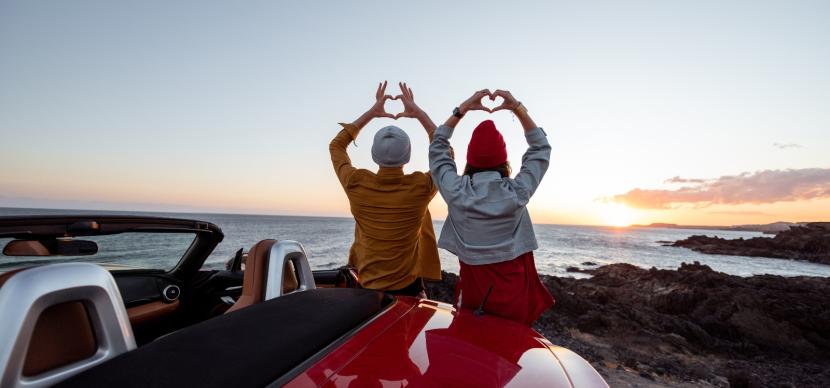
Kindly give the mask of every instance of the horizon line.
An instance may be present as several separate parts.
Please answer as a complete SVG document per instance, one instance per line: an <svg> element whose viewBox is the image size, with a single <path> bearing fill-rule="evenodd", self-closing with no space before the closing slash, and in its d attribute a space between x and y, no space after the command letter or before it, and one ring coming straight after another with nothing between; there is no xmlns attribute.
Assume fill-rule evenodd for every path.
<svg viewBox="0 0 830 388"><path fill-rule="evenodd" d="M262 213L258 214L214 211L171 211L149 210L130 210L126 209L122 210L79 208L28 207L20 207L0 206L1 209L36 210L47 211L51 210L60 211L100 212L117 213L125 212L140 213L163 214L204 215L223 215L240 216L263 217L294 217L317 218L332 218L353 219L353 216L334 216L312 215L296 215L268 213ZM569 226L583 226L622 229L636 227L650 227L651 224L661 224L681 226L700 227L729 227L747 225L747 224L709 225L688 225L663 222L654 222L650 224L634 224L623 226L605 225L585 224L541 223L533 222L533 224L538 225ZM794 221L775 221L778 222L787 222L798 223ZM6 215L0 215L0 217L6 217ZM442 222L446 220L436 220ZM437 221L433 218L433 222Z"/></svg>

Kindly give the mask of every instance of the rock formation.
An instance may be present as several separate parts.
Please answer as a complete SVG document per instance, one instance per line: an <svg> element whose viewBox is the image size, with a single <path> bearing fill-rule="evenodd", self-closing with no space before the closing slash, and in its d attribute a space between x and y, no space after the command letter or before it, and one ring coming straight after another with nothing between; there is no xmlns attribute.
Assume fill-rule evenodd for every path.
<svg viewBox="0 0 830 388"><path fill-rule="evenodd" d="M789 230L780 232L773 237L758 237L747 239L727 239L697 235L674 242L671 246L690 248L700 253L778 258L809 261L824 264L830 264L830 223L810 223L803 226L793 226Z"/></svg>

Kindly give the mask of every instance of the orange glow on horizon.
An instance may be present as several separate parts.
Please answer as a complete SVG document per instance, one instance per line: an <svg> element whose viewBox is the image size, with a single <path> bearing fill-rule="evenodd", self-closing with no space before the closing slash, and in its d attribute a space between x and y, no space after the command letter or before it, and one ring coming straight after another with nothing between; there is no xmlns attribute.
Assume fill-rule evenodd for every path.
<svg viewBox="0 0 830 388"><path fill-rule="evenodd" d="M603 211L603 220L605 225L617 227L627 227L635 223L636 219L636 215L632 209L622 204L608 204Z"/></svg>

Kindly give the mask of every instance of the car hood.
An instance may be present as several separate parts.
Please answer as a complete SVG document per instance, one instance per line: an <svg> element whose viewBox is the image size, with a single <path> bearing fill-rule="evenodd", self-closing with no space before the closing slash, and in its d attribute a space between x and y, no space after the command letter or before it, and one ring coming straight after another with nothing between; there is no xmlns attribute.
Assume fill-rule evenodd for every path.
<svg viewBox="0 0 830 388"><path fill-rule="evenodd" d="M512 321L492 316L478 316L467 310L456 311L451 305L412 298L400 298L391 308L359 331L343 344L291 381L287 386L353 386L376 385L381 382L397 386L454 386L503 387L552 386L556 387L589 386L607 387L604 381L585 360L567 349L553 345L541 335L528 327Z"/></svg>

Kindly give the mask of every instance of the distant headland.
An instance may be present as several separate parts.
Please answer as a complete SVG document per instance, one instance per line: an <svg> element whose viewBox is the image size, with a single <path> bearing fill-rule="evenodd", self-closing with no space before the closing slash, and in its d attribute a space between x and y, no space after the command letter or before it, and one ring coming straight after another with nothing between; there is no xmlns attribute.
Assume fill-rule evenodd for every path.
<svg viewBox="0 0 830 388"><path fill-rule="evenodd" d="M684 225L669 223L653 223L646 225L630 225L634 227L661 228L682 229L719 230L732 231L737 231L760 232L768 234L775 234L789 229L796 226L803 226L807 224L807 222L791 222L779 221L774 223L764 224L752 224L724 226L690 225Z"/></svg>

